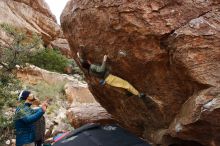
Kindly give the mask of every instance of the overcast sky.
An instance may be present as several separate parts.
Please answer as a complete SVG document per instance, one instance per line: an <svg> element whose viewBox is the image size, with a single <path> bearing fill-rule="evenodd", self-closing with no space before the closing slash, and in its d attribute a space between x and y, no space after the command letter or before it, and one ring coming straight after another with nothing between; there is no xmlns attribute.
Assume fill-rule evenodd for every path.
<svg viewBox="0 0 220 146"><path fill-rule="evenodd" d="M60 16L68 0L45 0L49 6L52 12L56 17L57 19L57 21L60 25Z"/></svg>

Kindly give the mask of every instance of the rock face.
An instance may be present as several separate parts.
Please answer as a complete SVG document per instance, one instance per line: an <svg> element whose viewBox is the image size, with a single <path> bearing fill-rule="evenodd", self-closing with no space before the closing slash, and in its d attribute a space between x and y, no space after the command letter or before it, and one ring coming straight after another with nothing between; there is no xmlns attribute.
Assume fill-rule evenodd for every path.
<svg viewBox="0 0 220 146"><path fill-rule="evenodd" d="M30 0L13 0L15 1L26 4L27 5L31 7L35 10L45 15L50 18L52 18L56 23L56 19L55 17L51 12L47 4L44 0L38 0L34 1Z"/></svg>
<svg viewBox="0 0 220 146"><path fill-rule="evenodd" d="M34 32L42 36L43 41L45 46L49 47L58 48L61 52L62 54L67 56L68 57L72 56L71 55L70 48L66 39L64 38L63 33L59 25L57 24L55 16L52 14L47 4L44 0L1 0L0 3L0 24L2 23L6 23L14 26L28 31L28 33L33 32ZM0 43L8 42L10 39L1 29L0 32Z"/></svg>
<svg viewBox="0 0 220 146"><path fill-rule="evenodd" d="M61 31L60 27L56 22L55 18L52 14L47 4L42 0L1 0L0 3L0 23L7 23L19 28L24 28L28 31L31 32L35 32L41 35L45 43L45 44L49 44L49 42L53 41L56 37L60 35ZM0 32L0 38L3 39L5 38L4 33Z"/></svg>
<svg viewBox="0 0 220 146"><path fill-rule="evenodd" d="M67 56L69 59L71 56L71 51L68 43L66 39L62 38L59 38L55 39L55 40L51 42L51 47L54 48L59 48L59 49L63 55Z"/></svg>
<svg viewBox="0 0 220 146"><path fill-rule="evenodd" d="M31 65L25 68L18 69L17 74L18 79L22 81L33 85L41 82L45 82L50 85L55 85L58 83L72 83L74 86L79 87L87 87L87 84L84 83L79 81L78 79L68 75L64 74L60 74L55 72L51 72L40 68L33 65Z"/></svg>
<svg viewBox="0 0 220 146"><path fill-rule="evenodd" d="M148 94L154 100L156 104L152 109L146 99L140 99L136 97L127 97L122 90L107 86L100 86L95 78L91 76L85 71L86 78L90 89L98 102L110 113L125 126L133 132L154 143L167 145L172 143L184 141L197 142L206 146L215 146L220 145L219 125L220 111L219 94L220 82L220 0L208 0L210 1L198 0L194 1L190 0L175 1L171 0L160 0L156 1L152 0L107 0L89 1L71 0L67 5L61 17L61 21L64 34L67 38L76 60L77 60L76 53L81 45L86 46L83 50L89 60L95 63L101 63L103 55L108 54L108 65L110 69L110 73L118 76L128 81L141 92Z"/></svg>
<svg viewBox="0 0 220 146"><path fill-rule="evenodd" d="M108 114L106 110L97 102L95 100L93 96L89 90L88 89L88 88L77 86L79 87L77 87L72 84L66 84L64 88L68 100L71 105L67 112L67 117L74 128L78 128L88 123L97 123L104 124L115 123L115 121L110 114Z"/></svg>
<svg viewBox="0 0 220 146"><path fill-rule="evenodd" d="M74 128L78 128L86 124L91 123L96 123L105 124L116 123L116 122L112 117L95 99L89 90L88 87L76 86L77 85L71 83L67 83L64 87L64 90L68 100L70 107L67 112L67 117L71 124Z"/></svg>

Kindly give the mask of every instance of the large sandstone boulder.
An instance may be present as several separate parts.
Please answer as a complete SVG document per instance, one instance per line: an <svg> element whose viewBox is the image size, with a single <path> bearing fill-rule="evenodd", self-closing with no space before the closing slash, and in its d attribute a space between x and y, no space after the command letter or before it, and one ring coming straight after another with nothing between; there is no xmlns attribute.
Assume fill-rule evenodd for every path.
<svg viewBox="0 0 220 146"><path fill-rule="evenodd" d="M208 146L215 146L219 145L220 140L219 130L220 106L219 102L220 74L220 0L211 0L207 1L201 0L184 0L180 1L166 0L116 0L102 0L94 1L86 0L82 1L78 0L70 0L62 14L61 21L64 33L67 38L76 60L77 60L76 53L81 45L85 46L84 52L91 61L97 63L101 63L104 54L108 54L108 64L111 73L129 81L135 87L141 92L145 92L154 100L157 105L152 108L147 102L148 100L135 97L127 97L121 90L108 86L100 86L96 79L85 72L86 78L91 92L103 107L125 126L133 132L154 143L163 144L174 143L174 141L183 141L196 142Z"/></svg>
<svg viewBox="0 0 220 146"><path fill-rule="evenodd" d="M72 106L67 112L67 117L71 124L74 128L78 128L86 124L91 123L108 124L116 123L116 122L112 117L101 105L96 102L92 103L76 103L72 104Z"/></svg>
<svg viewBox="0 0 220 146"><path fill-rule="evenodd" d="M115 123L115 121L109 113L97 102L96 101L91 93L88 89L87 87L74 86L76 85L69 83L64 86L65 93L70 104L70 107L67 112L67 117L70 122L74 128L78 128L88 123L97 123L104 124Z"/></svg>

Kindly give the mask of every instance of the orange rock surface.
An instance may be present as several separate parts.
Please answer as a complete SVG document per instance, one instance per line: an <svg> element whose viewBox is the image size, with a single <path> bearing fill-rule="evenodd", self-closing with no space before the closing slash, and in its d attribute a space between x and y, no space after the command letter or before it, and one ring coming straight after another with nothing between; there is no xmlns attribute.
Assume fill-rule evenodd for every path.
<svg viewBox="0 0 220 146"><path fill-rule="evenodd" d="M169 0L101 0L96 1L84 0L70 0L63 12L61 19L63 31L69 43L74 56L75 60L79 61L76 56L76 52L79 51L79 46L84 44L85 47L83 51L89 60L95 63L101 63L104 55L108 54L108 60L107 64L110 69L110 73L118 76L128 81L141 92L148 94L155 102L158 105L152 109L148 104L146 99L140 99L137 97L127 97L123 90L108 86L100 86L96 78L90 75L85 71L86 79L89 85L90 90L101 105L119 121L130 130L149 141L158 144L171 144L177 141L190 141L199 143L206 146L215 146L220 145L219 123L220 113L219 94L220 82L220 0L198 0L194 1L188 0L177 1Z"/></svg>

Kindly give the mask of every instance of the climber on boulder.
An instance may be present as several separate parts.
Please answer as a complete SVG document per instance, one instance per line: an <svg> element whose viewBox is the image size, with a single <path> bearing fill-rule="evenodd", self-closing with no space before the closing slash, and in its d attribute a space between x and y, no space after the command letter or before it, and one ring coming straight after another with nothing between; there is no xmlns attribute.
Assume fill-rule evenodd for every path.
<svg viewBox="0 0 220 146"><path fill-rule="evenodd" d="M100 84L102 85L107 84L111 86L125 89L130 93L137 96L141 98L145 97L145 94L138 91L127 81L119 77L113 75L109 73L109 71L106 67L107 55L104 55L103 60L101 65L92 64L89 60L84 60L80 55L78 51L77 54L77 55L83 68L87 70L90 74L95 76L99 78L100 78Z"/></svg>

